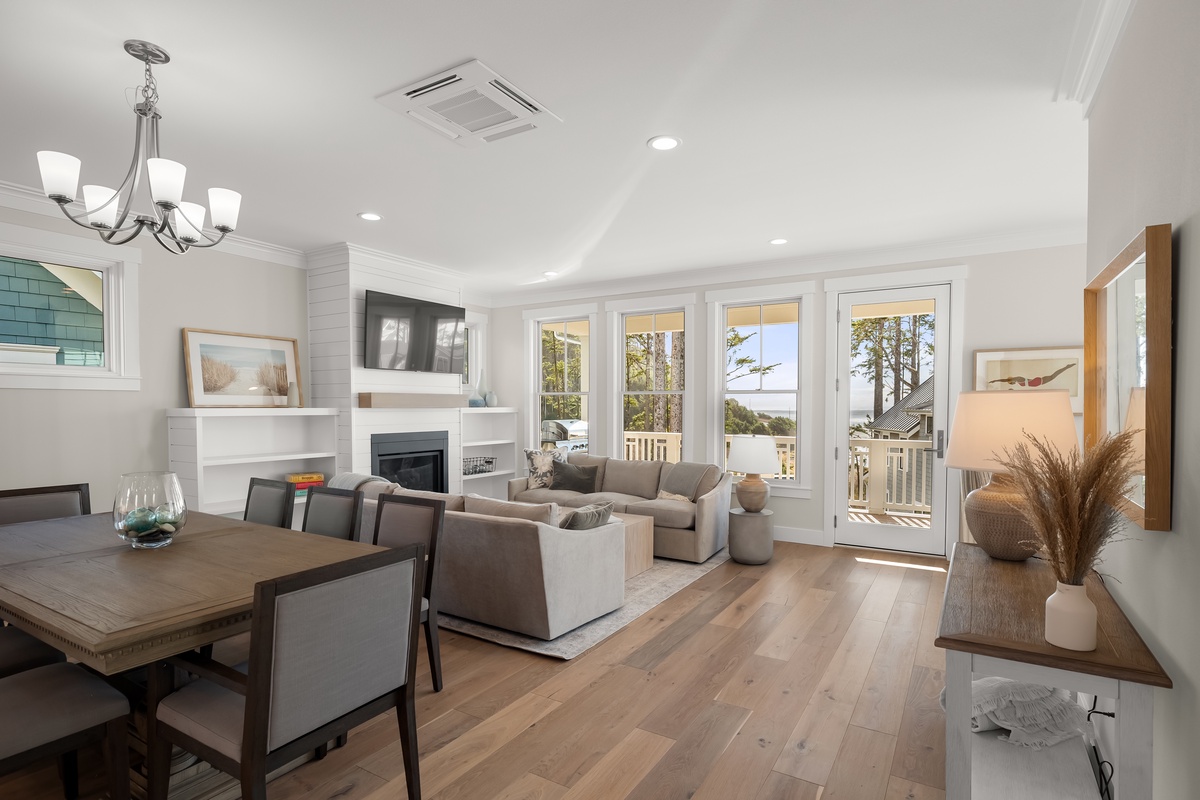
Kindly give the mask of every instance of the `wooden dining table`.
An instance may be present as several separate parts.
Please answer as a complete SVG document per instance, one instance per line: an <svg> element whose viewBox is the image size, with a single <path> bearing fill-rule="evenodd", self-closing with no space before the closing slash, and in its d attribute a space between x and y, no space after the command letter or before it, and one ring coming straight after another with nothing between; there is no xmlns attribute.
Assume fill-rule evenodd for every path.
<svg viewBox="0 0 1200 800"><path fill-rule="evenodd" d="M98 672L110 675L151 663L249 630L255 583L380 550L372 545L309 534L190 511L185 525L170 545L156 550L136 550L118 538L109 513L0 526L0 616Z"/></svg>

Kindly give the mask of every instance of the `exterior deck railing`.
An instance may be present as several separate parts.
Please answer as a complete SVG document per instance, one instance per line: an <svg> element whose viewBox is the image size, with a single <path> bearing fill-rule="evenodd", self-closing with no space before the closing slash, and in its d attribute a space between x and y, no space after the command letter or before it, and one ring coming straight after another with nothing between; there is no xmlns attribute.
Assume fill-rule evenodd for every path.
<svg viewBox="0 0 1200 800"><path fill-rule="evenodd" d="M848 463L849 473L849 504L851 508L878 514L897 512L916 513L930 513L932 506L932 456L926 451L933 443L923 440L853 439L849 441Z"/></svg>
<svg viewBox="0 0 1200 800"><path fill-rule="evenodd" d="M681 433L624 431L624 458L628 460L663 460L673 463L681 461ZM775 437L780 465L780 469L775 476L781 478L794 478L796 473L796 437L784 437ZM725 451L727 455L732 436L725 435Z"/></svg>

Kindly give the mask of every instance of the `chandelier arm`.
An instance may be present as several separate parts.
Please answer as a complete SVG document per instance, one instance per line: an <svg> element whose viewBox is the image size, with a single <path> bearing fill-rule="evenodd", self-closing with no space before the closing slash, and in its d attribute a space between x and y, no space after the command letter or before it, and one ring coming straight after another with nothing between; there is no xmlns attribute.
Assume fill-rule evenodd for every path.
<svg viewBox="0 0 1200 800"><path fill-rule="evenodd" d="M100 233L102 239L110 244L119 245L128 243L141 234L142 230L148 225L143 221L139 220L125 230L133 231L127 236L121 239L115 239L113 236L123 230L116 229Z"/></svg>
<svg viewBox="0 0 1200 800"><path fill-rule="evenodd" d="M137 221L125 228L118 227L114 228L98 228L86 222L80 221L89 214L86 210L78 215L71 214L67 209L67 202L59 203L59 207L67 218L79 226L94 232L100 232L102 235L107 234L112 234L135 229L140 229L145 223Z"/></svg>
<svg viewBox="0 0 1200 800"><path fill-rule="evenodd" d="M206 242L187 242L186 246L190 248L204 248L216 246L224 239L229 231L219 231L220 235L218 238L214 239L205 232L202 231L201 234Z"/></svg>
<svg viewBox="0 0 1200 800"><path fill-rule="evenodd" d="M187 252L189 245L180 242L173 237L165 238L160 230L152 230L153 236L164 249L175 255L181 255Z"/></svg>
<svg viewBox="0 0 1200 800"><path fill-rule="evenodd" d="M140 181L142 166L145 160L141 158L143 137L142 124L142 116L135 113L136 118L135 141L135 146L132 160L127 174L109 202L114 202L132 182L125 204L116 223L115 229L121 229L129 215Z"/></svg>

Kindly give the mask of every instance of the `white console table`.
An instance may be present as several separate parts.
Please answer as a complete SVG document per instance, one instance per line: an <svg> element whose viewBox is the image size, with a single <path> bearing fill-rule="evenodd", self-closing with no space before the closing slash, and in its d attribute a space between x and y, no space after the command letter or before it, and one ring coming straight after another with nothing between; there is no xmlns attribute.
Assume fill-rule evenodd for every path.
<svg viewBox="0 0 1200 800"><path fill-rule="evenodd" d="M1048 564L1035 558L1022 562L994 561L976 545L957 543L952 557L936 645L946 650L946 797L961 800L989 798L1097 798L1098 794L1085 749L1078 738L1041 751L1028 751L970 731L971 683L974 676L998 676L1111 698L1116 701L1117 752L1102 754L1115 765L1114 787L1116 800L1149 800L1152 796L1153 687L1171 688L1171 681L1095 573L1087 580L1087 593L1099 612L1098 647L1093 652L1075 652L1056 647L1044 641L1044 601L1055 589L1055 578Z"/></svg>

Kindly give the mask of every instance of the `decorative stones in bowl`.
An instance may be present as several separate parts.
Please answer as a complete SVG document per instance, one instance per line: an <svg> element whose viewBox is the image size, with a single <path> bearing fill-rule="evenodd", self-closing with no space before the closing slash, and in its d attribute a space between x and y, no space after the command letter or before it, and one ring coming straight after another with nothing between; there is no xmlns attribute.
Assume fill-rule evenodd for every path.
<svg viewBox="0 0 1200 800"><path fill-rule="evenodd" d="M138 549L153 549L170 545L174 535L186 523L187 511L178 478L174 472L139 472L122 475L113 507L113 521L119 537Z"/></svg>

